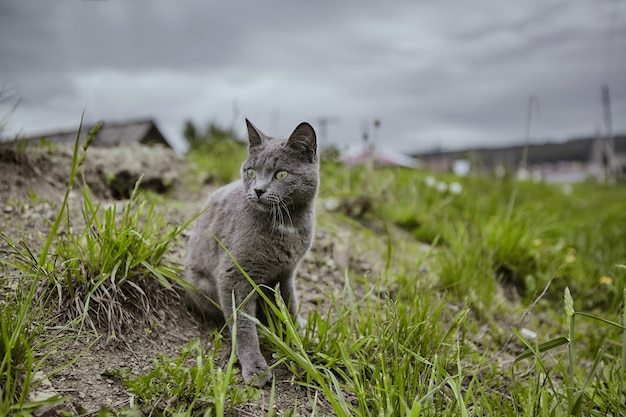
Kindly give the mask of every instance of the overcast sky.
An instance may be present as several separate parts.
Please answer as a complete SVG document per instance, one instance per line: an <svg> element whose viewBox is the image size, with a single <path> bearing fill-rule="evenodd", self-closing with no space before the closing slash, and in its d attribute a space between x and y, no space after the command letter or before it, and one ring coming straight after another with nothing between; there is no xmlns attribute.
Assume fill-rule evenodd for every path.
<svg viewBox="0 0 626 417"><path fill-rule="evenodd" d="M76 128L83 110L87 122L153 117L166 135L181 141L184 120L189 118L203 126L212 121L237 130L243 137L245 116L270 136L287 136L300 121L309 121L318 131L321 143L332 143L343 149L361 145L363 130L372 129L374 119L379 119L378 146L406 152L523 143L528 99L533 94L540 104L534 113L531 134L534 141L564 140L572 136L592 135L604 126L599 89L604 82L610 86L614 132L626 132L626 0L432 1L368 2L292 1L202 1L140 0L129 1L29 0L1 0L0 5L0 86L4 86L0 114L5 135L38 133L51 129ZM325 138L320 128L320 117L330 120Z"/></svg>

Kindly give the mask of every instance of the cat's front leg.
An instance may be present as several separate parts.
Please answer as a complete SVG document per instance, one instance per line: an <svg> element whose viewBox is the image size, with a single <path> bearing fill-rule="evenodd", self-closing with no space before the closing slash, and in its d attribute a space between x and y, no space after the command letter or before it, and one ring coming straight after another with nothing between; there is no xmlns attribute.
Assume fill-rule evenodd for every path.
<svg viewBox="0 0 626 417"><path fill-rule="evenodd" d="M255 292L237 312L236 328L233 319L229 321L229 326L232 334L233 340L236 344L236 352L242 371L243 378L246 382L250 382L254 385L261 387L268 383L272 377L265 359L261 354L257 330L255 322L245 316L246 314L252 317L255 317L258 296ZM249 285L242 285L231 288L223 288L220 292L221 302L226 320L229 320L233 312L233 295L237 306L241 306L244 301L252 289Z"/></svg>

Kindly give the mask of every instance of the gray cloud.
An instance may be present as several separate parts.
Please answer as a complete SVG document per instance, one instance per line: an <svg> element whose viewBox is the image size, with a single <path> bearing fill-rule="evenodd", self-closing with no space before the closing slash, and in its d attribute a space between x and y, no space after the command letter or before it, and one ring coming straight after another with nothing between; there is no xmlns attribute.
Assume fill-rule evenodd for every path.
<svg viewBox="0 0 626 417"><path fill-rule="evenodd" d="M451 148L476 144L489 145L522 140L527 97L537 95L542 107L533 130L536 137L558 139L593 133L601 121L599 91L602 81L611 85L615 130L626 131L626 10L616 1L535 0L518 4L490 1L466 2L399 2L392 5L376 2L315 3L267 1L248 4L152 1L121 2L57 0L5 1L0 7L0 81L15 87L23 101L7 121L6 132L31 131L75 126L84 108L88 121L155 116L166 133L180 138L183 120L190 117L200 123L211 121L236 126L243 135L243 116L251 117L265 132L286 135L301 119L317 123L319 116L336 116L340 121L329 126L330 141L342 147L360 144L362 129L376 118L381 120L380 144L405 151L420 150L436 146Z"/></svg>

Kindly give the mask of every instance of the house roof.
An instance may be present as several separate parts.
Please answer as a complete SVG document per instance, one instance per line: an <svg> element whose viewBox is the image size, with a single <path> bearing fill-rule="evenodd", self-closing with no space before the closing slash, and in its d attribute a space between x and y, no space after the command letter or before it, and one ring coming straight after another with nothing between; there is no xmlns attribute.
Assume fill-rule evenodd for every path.
<svg viewBox="0 0 626 417"><path fill-rule="evenodd" d="M173 147L170 142L162 133L152 119L145 119L119 123L115 122L105 122L103 126L94 139L92 146L109 147L128 144L137 143L148 145L157 144L161 144L169 147ZM38 140L44 138L50 142L59 143L72 143L76 140L76 136L78 128L71 130L67 130L52 132L46 132L36 135L31 136L29 140ZM84 142L89 132L95 125L83 125L80 136L80 143Z"/></svg>

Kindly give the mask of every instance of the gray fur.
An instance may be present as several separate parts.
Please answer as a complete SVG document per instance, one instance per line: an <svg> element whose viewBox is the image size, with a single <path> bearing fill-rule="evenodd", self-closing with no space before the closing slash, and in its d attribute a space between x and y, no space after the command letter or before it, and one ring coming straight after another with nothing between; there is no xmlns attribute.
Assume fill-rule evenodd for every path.
<svg viewBox="0 0 626 417"><path fill-rule="evenodd" d="M286 141L268 137L246 120L249 139L249 156L242 166L242 179L221 188L211 195L206 204L206 210L199 218L190 239L184 278L198 289L198 293L190 293L190 299L196 310L218 322L222 322L233 314L232 295L238 306L250 293L253 288L209 232L214 233L253 280L258 284L273 287L279 284L281 294L293 315L297 316L299 305L294 279L297 266L312 243L315 222L314 201L317 193L319 180L316 135L309 123L301 123ZM271 379L267 364L260 351L255 323L239 314L237 318L236 350L244 379L262 386ZM256 316L258 294L254 294L242 309L250 316ZM284 179L275 177L280 170L288 173ZM257 176L247 173L252 168Z"/></svg>

